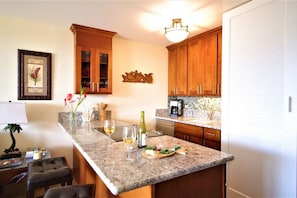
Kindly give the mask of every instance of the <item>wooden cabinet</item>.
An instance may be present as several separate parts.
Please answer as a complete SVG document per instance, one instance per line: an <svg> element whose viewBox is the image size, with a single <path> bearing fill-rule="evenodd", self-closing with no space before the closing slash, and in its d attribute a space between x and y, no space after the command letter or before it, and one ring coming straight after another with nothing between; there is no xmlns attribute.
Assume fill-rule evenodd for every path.
<svg viewBox="0 0 297 198"><path fill-rule="evenodd" d="M195 95L199 95L202 90L202 86L204 83L204 43L203 39L196 39L189 42L188 46L188 82L187 80L188 86L188 95L192 96Z"/></svg>
<svg viewBox="0 0 297 198"><path fill-rule="evenodd" d="M112 37L117 33L84 26L73 24L70 28L74 35L75 47L75 92L79 94L80 86L84 87L89 94L112 94Z"/></svg>
<svg viewBox="0 0 297 198"><path fill-rule="evenodd" d="M217 67L217 95L220 96L221 96L221 82L222 82L221 78L222 72L221 73L222 69L222 31L219 31L218 34L218 50Z"/></svg>
<svg viewBox="0 0 297 198"><path fill-rule="evenodd" d="M117 196L113 195L105 185L101 179L96 173L86 160L82 155L75 145L73 147L73 174L74 178L78 184L92 184L90 183L96 184L96 188L95 197L98 198L129 198L134 197L151 198L152 196L152 188L154 188L150 185L146 186L126 192L124 192Z"/></svg>
<svg viewBox="0 0 297 198"><path fill-rule="evenodd" d="M193 125L185 124L177 122L175 122L175 131L174 136L181 139L191 142L195 143L211 148L218 150L221 150L221 131L219 130L209 128L205 128Z"/></svg>
<svg viewBox="0 0 297 198"><path fill-rule="evenodd" d="M211 95L220 95L220 90L219 88L220 84L218 76L218 70L220 66L218 61L219 57L218 48L219 38L218 40L218 35L220 31L215 31L206 34L202 36L197 37L189 41L188 48L188 96Z"/></svg>
<svg viewBox="0 0 297 198"><path fill-rule="evenodd" d="M175 137L188 141L202 145L203 143L203 128L201 127L176 122L175 125Z"/></svg>
<svg viewBox="0 0 297 198"><path fill-rule="evenodd" d="M220 27L188 39L178 44L174 44L167 47L168 51L168 96L221 96L221 56L222 34L222 29Z"/></svg>
<svg viewBox="0 0 297 198"><path fill-rule="evenodd" d="M184 197L193 198L198 196L199 197L207 198L210 197L225 197L225 173L226 165L224 164L209 168L169 180L154 184L145 186L125 192L123 192L116 196L112 194L100 178L82 155L75 145L73 147L73 174L78 184L85 184L92 183L96 184L96 188L95 195L96 198L133 198L137 197L146 198L157 198L172 197L170 198Z"/></svg>
<svg viewBox="0 0 297 198"><path fill-rule="evenodd" d="M95 173L88 163L80 153L78 149L74 146L73 147L73 176L77 183L80 184L90 184L95 183L96 178L95 175L96 175Z"/></svg>
<svg viewBox="0 0 297 198"><path fill-rule="evenodd" d="M208 128L204 128L203 145L207 147L212 148L219 150L221 150L221 131L219 130Z"/></svg>
<svg viewBox="0 0 297 198"><path fill-rule="evenodd" d="M187 59L188 47L187 43L182 45L176 45L168 47L168 95L171 96L186 96L187 94Z"/></svg>

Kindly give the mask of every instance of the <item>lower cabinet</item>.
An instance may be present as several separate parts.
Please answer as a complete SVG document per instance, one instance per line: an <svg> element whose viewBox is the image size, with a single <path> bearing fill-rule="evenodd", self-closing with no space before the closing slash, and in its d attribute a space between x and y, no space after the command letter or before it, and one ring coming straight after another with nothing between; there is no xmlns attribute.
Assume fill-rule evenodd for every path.
<svg viewBox="0 0 297 198"><path fill-rule="evenodd" d="M218 150L221 150L221 131L219 130L208 128L201 127L193 125L180 123L179 122L175 122L175 131L174 136L181 139L191 142L195 143L211 148Z"/></svg>
<svg viewBox="0 0 297 198"><path fill-rule="evenodd" d="M186 140L187 141L195 143L202 145L203 143L203 128L201 127L196 126L192 125L184 124L176 122L175 125L175 137Z"/></svg>
<svg viewBox="0 0 297 198"><path fill-rule="evenodd" d="M152 186L150 185L126 192L124 192L116 196L111 193L100 178L86 160L82 155L75 145L73 147L73 174L74 178L78 184L96 184L96 187L95 198L133 198L137 197L146 198L152 198Z"/></svg>
<svg viewBox="0 0 297 198"><path fill-rule="evenodd" d="M208 128L204 128L204 141L203 145L207 147L217 149L217 150L221 150L221 131L219 130Z"/></svg>
<svg viewBox="0 0 297 198"><path fill-rule="evenodd" d="M94 171L87 162L84 158L80 153L78 149L74 146L73 147L73 175L75 179L78 184L90 184L95 183L96 179L95 175L96 175Z"/></svg>
<svg viewBox="0 0 297 198"><path fill-rule="evenodd" d="M166 197L174 198L178 198L182 197L193 198L199 197L200 198L219 197L224 198L226 197L226 189L225 184L226 180L226 165L224 164L219 165L189 174L169 180L158 183L151 185L144 186L133 190L121 193L117 196L113 195L105 185L101 179L96 173L83 156L77 148L76 146L73 146L73 173L74 177L78 184L85 184L92 183L96 184L95 198L168 198Z"/></svg>

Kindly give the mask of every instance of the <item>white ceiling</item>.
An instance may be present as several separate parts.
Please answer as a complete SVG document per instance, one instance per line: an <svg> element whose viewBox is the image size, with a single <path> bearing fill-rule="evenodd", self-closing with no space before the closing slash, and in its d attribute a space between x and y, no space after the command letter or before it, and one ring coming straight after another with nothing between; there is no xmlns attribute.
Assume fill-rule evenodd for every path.
<svg viewBox="0 0 297 198"><path fill-rule="evenodd" d="M0 0L0 16L7 16L20 18L59 26L70 27L72 23L103 29L116 32L118 36L132 40L157 44L164 46L171 44L164 36L164 28L170 26L173 18L182 18L183 25L189 25L190 37L222 25L222 13L248 1L249 0L95 0L91 1L87 0L73 0L63 1L57 0L53 1L47 0L39 0L35 1L21 0L17 1L11 0L6 1Z"/></svg>

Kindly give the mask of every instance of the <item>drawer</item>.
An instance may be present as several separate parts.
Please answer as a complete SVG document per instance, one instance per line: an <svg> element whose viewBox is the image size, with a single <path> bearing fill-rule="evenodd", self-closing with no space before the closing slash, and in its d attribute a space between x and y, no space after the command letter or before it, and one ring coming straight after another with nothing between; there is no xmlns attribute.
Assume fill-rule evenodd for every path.
<svg viewBox="0 0 297 198"><path fill-rule="evenodd" d="M220 151L221 149L221 143L216 141L208 140L205 139L204 142L204 146L215 149Z"/></svg>
<svg viewBox="0 0 297 198"><path fill-rule="evenodd" d="M202 127L186 124L175 122L175 130L176 132L180 132L185 134L190 135L201 137L203 137L203 129Z"/></svg>
<svg viewBox="0 0 297 198"><path fill-rule="evenodd" d="M204 139L207 140L211 140L220 142L221 140L221 131L219 130L207 128L204 128Z"/></svg>

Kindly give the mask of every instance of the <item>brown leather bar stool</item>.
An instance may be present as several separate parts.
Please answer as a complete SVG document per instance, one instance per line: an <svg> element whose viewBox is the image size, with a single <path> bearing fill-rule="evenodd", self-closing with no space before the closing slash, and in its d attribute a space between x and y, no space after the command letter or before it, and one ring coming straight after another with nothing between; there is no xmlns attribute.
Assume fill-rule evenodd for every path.
<svg viewBox="0 0 297 198"><path fill-rule="evenodd" d="M82 185L71 185L67 186L50 188L51 189L47 190L43 197L44 198L73 198L71 197L80 198L94 198L95 196L95 189L96 185L94 184L86 184Z"/></svg>
<svg viewBox="0 0 297 198"><path fill-rule="evenodd" d="M67 182L67 185L71 185L73 180L72 171L68 165L68 164L65 157L53 157L55 158L51 158L39 160L31 162L28 164L27 187L27 198L33 198L35 189L42 188L44 187L46 191L51 185L60 184L64 187Z"/></svg>

